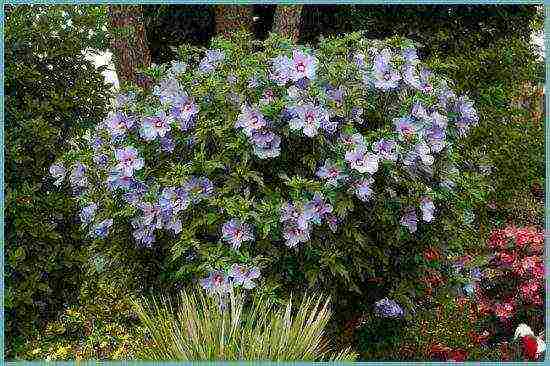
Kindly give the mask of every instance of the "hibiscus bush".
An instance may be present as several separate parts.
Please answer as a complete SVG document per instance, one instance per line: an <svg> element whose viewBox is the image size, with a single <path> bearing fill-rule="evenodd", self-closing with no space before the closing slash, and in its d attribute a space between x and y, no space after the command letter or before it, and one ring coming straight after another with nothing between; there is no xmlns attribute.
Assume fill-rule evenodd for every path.
<svg viewBox="0 0 550 366"><path fill-rule="evenodd" d="M429 71L418 58L414 43L398 37L383 41L365 39L360 33L323 40L316 49L295 45L275 35L262 42L253 40L246 34L214 39L209 50L190 47L180 48L181 61L166 65L157 65L143 72L155 83L153 88L130 87L117 97L107 118L86 134L72 141L64 158L49 168L56 185L69 184L82 209L80 216L83 230L97 254L90 268L123 282L125 277L145 286L154 283L146 280L158 276L169 285L202 279L203 288L224 292L233 284L252 289L260 280L262 292L278 295L310 286L327 290L341 286L359 291L365 279L375 278L398 299L414 296L415 254L420 253L427 238L436 246L452 246L463 241L473 219L464 210L483 198L482 180L471 168L476 162L465 162L455 147L479 119L471 100L452 92L452 82Z"/></svg>

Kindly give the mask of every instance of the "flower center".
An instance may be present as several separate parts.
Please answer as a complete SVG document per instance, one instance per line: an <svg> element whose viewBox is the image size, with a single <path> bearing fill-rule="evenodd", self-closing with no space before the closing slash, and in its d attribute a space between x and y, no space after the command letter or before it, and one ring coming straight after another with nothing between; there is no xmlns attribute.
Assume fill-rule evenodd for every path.
<svg viewBox="0 0 550 366"><path fill-rule="evenodd" d="M309 112L305 115L305 119L306 123L311 125L312 124L315 122L315 116L313 112Z"/></svg>
<svg viewBox="0 0 550 366"><path fill-rule="evenodd" d="M296 70L301 73L305 72L306 67L305 66L304 62L303 61L299 61L301 62L298 62L296 66Z"/></svg>

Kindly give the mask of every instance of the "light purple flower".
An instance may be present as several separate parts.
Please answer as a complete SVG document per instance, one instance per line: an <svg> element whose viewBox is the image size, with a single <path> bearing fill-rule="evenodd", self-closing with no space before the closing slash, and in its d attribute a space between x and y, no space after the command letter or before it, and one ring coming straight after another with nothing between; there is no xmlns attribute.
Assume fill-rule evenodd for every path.
<svg viewBox="0 0 550 366"><path fill-rule="evenodd" d="M123 199L132 206L136 206L143 198L145 194L148 190L148 187L144 183L133 180L128 188L128 191L123 194Z"/></svg>
<svg viewBox="0 0 550 366"><path fill-rule="evenodd" d="M447 128L448 123L448 119L446 116L442 115L436 111L435 111L430 114L430 115L428 119L432 122L433 125L438 127L444 130Z"/></svg>
<svg viewBox="0 0 550 366"><path fill-rule="evenodd" d="M275 96L273 90L269 89L266 89L263 94L259 102L263 104L269 104L275 101Z"/></svg>
<svg viewBox="0 0 550 366"><path fill-rule="evenodd" d="M201 61L199 65L199 70L204 73L208 73L214 70L218 67L221 62L225 59L225 55L223 51L215 49L213 50L207 50L205 57Z"/></svg>
<svg viewBox="0 0 550 366"><path fill-rule="evenodd" d="M82 208L80 214L80 219L83 224L88 224L92 221L94 216L97 209L97 204L93 203Z"/></svg>
<svg viewBox="0 0 550 366"><path fill-rule="evenodd" d="M134 124L134 120L121 112L111 112L105 120L105 124L111 135L111 136L116 137L124 136L130 129Z"/></svg>
<svg viewBox="0 0 550 366"><path fill-rule="evenodd" d="M112 170L109 174L107 181L107 186L111 189L126 188L130 188L134 184L134 180L132 176L125 174L121 171L117 170Z"/></svg>
<svg viewBox="0 0 550 366"><path fill-rule="evenodd" d="M108 236L109 230L113 223L113 219L106 219L94 227L93 232L96 238L104 238Z"/></svg>
<svg viewBox="0 0 550 366"><path fill-rule="evenodd" d="M397 71L393 68L390 62L391 58L391 52L389 49L385 49L375 56L374 63L374 75L375 81L374 83L376 88L384 90L389 90L397 88L401 79L401 77Z"/></svg>
<svg viewBox="0 0 550 366"><path fill-rule="evenodd" d="M285 243L288 247L292 248L296 246L296 245L300 243L309 241L310 237L309 229L300 228L295 222L290 222L285 224L283 231L283 237L286 241Z"/></svg>
<svg viewBox="0 0 550 366"><path fill-rule="evenodd" d="M131 176L133 175L134 171L141 170L144 166L144 160L138 157L138 151L133 147L129 146L124 148L115 150L115 156L118 162L117 169L121 171L124 175Z"/></svg>
<svg viewBox="0 0 550 366"><path fill-rule="evenodd" d="M153 95L157 96L162 104L171 103L177 95L178 96L182 91L181 88L177 80L173 78L162 79L159 85L154 86L153 91Z"/></svg>
<svg viewBox="0 0 550 366"><path fill-rule="evenodd" d="M254 144L254 151L255 155L262 159L272 158L276 157L280 155L280 146L281 138L273 133L263 130L265 131L255 131L252 135L251 139Z"/></svg>
<svg viewBox="0 0 550 366"><path fill-rule="evenodd" d="M301 106L296 107L295 110L297 116L289 121L289 125L292 130L302 130L305 135L309 137L313 137L318 134L318 129L322 124L327 123L329 117L328 112L321 107L320 106L316 107L311 104L306 104Z"/></svg>
<svg viewBox="0 0 550 366"><path fill-rule="evenodd" d="M79 162L76 162L69 178L70 183L72 187L76 187L81 188L85 187L88 185L88 181L86 175L85 177L86 168L84 165Z"/></svg>
<svg viewBox="0 0 550 366"><path fill-rule="evenodd" d="M397 160L397 146L396 142L392 140L381 139L373 144L373 151L386 160L395 161Z"/></svg>
<svg viewBox="0 0 550 366"><path fill-rule="evenodd" d="M419 90L425 93L430 93L433 89L430 79L432 75L431 71L424 68L423 67L418 74L415 66L409 64L404 67L403 75L405 80L408 84L414 88Z"/></svg>
<svg viewBox="0 0 550 366"><path fill-rule="evenodd" d="M336 88L329 86L326 88L326 92L328 99L333 101L340 105L341 104L343 103L344 91L344 90L341 86L337 88Z"/></svg>
<svg viewBox="0 0 550 366"><path fill-rule="evenodd" d="M416 63L419 59L416 51L417 50L411 47L409 47L405 49L404 49L402 53L402 55L404 59L407 63Z"/></svg>
<svg viewBox="0 0 550 366"><path fill-rule="evenodd" d="M435 206L432 200L428 197L423 197L420 204L424 222L430 222L434 219L435 207Z"/></svg>
<svg viewBox="0 0 550 366"><path fill-rule="evenodd" d="M260 277L260 270L256 267L248 268L244 266L236 264L233 264L228 275L232 278L235 285L242 285L243 288L248 289L256 288L256 284L252 281Z"/></svg>
<svg viewBox="0 0 550 366"><path fill-rule="evenodd" d="M294 50L293 52L291 72L290 73L290 79L296 82L297 81L304 78L311 80L315 79L315 74L317 65L317 61L315 57L304 53L299 50Z"/></svg>
<svg viewBox="0 0 550 366"><path fill-rule="evenodd" d="M222 226L222 239L232 245L233 249L238 250L242 243L248 241L254 240L254 236L252 232L252 228L249 224L245 223L238 219L233 218Z"/></svg>
<svg viewBox="0 0 550 366"><path fill-rule="evenodd" d="M338 229L338 218L333 214L326 214L325 217L326 220L330 229L333 233L336 233Z"/></svg>
<svg viewBox="0 0 550 366"><path fill-rule="evenodd" d="M410 233L412 233L416 232L417 228L417 218L416 213L413 207L409 207L405 209L405 212L400 221L400 225L407 227Z"/></svg>
<svg viewBox="0 0 550 366"><path fill-rule="evenodd" d="M180 212L186 209L190 204L189 193L182 188L164 187L161 194L159 198L159 205L160 211L165 221L170 221L173 215L176 215Z"/></svg>
<svg viewBox="0 0 550 366"><path fill-rule="evenodd" d="M461 135L463 135L468 131L470 127L476 125L479 120L477 113L473 105L473 102L464 97L459 97L453 109L457 114L458 112L458 117L456 121L456 125Z"/></svg>
<svg viewBox="0 0 550 366"><path fill-rule="evenodd" d="M316 174L320 178L326 180L326 184L330 186L337 187L338 185L338 181L347 178L347 176L344 172L343 168L339 167L336 163L334 163L329 159L327 159L322 167L320 167Z"/></svg>
<svg viewBox="0 0 550 366"><path fill-rule="evenodd" d="M421 102L417 101L412 105L411 115L415 118L421 120L428 119L429 117L427 112Z"/></svg>
<svg viewBox="0 0 550 366"><path fill-rule="evenodd" d="M107 164L109 160L109 156L108 156L105 154L97 154L99 155L94 154L93 157L93 162L98 166L102 167L106 167Z"/></svg>
<svg viewBox="0 0 550 366"><path fill-rule="evenodd" d="M394 119L394 123L396 127L396 131L398 135L401 140L406 139L411 139L415 135L417 128L411 118L407 116L403 117Z"/></svg>
<svg viewBox="0 0 550 366"><path fill-rule="evenodd" d="M192 99L186 95L179 95L174 98L173 104L170 110L170 115L179 123L181 131L186 131L193 127L192 121L194 117L198 114L198 106L194 103Z"/></svg>
<svg viewBox="0 0 550 366"><path fill-rule="evenodd" d="M300 217L301 213L300 211L296 206L289 202L286 202L282 204L281 209L281 215L280 220L281 222L290 221L297 221Z"/></svg>
<svg viewBox="0 0 550 366"><path fill-rule="evenodd" d="M424 131L425 139L428 143L432 151L435 153L442 151L445 146L445 130L440 127L436 125L432 125L432 126Z"/></svg>
<svg viewBox="0 0 550 366"><path fill-rule="evenodd" d="M230 291L231 287L231 283L229 281L228 277L226 277L225 273L221 271L212 271L207 278L199 280L201 285L208 293L222 295Z"/></svg>
<svg viewBox="0 0 550 366"><path fill-rule="evenodd" d="M400 318L404 316L404 312L400 305L396 302L387 298L383 298L375 303L375 312L378 316L386 318Z"/></svg>
<svg viewBox="0 0 550 366"><path fill-rule="evenodd" d="M339 141L347 147L353 149L361 147L364 147L365 145L364 139L362 135L358 133L351 134L345 133L341 133L339 137Z"/></svg>
<svg viewBox="0 0 550 366"><path fill-rule="evenodd" d="M278 56L272 60L272 65L270 77L271 79L281 86L286 84L290 79L292 72L292 66L293 68L292 60L285 56Z"/></svg>
<svg viewBox="0 0 550 366"><path fill-rule="evenodd" d="M125 94L118 94L115 98L115 108L122 108L128 105L134 101L135 99L135 95L133 92L129 92Z"/></svg>
<svg viewBox="0 0 550 366"><path fill-rule="evenodd" d="M266 126L267 123L263 116L256 108L252 108L245 104L243 104L241 108L241 112L235 124L235 128L243 128L245 134L250 137L254 131L256 131Z"/></svg>
<svg viewBox="0 0 550 366"><path fill-rule="evenodd" d="M186 182L183 188L188 192L191 200L195 204L196 204L212 195L214 188L212 182L208 178L204 177L193 177L188 181Z"/></svg>
<svg viewBox="0 0 550 366"><path fill-rule="evenodd" d="M374 192L371 187L374 182L374 178L369 178L367 179L362 179L355 182L354 181L353 188L353 192L361 201L366 202L371 198Z"/></svg>
<svg viewBox="0 0 550 366"><path fill-rule="evenodd" d="M149 247L153 244L156 239L154 232L155 228L154 226L148 225L145 224L143 218L132 219L131 224L134 229L133 236L137 243Z"/></svg>
<svg viewBox="0 0 550 366"><path fill-rule="evenodd" d="M142 211L143 215L143 223L146 225L151 226L158 229L162 228L163 224L162 223L162 218L160 205L155 203L143 202L138 204L138 208Z"/></svg>
<svg viewBox="0 0 550 366"><path fill-rule="evenodd" d="M358 52L353 55L353 60L357 67L361 68L365 67L366 63L365 62L365 58L366 58L365 54Z"/></svg>
<svg viewBox="0 0 550 366"><path fill-rule="evenodd" d="M351 151L346 152L345 159L350 165L351 169L354 169L361 173L367 173L374 174L378 169L379 157L378 155L367 152L365 148L360 146Z"/></svg>
<svg viewBox="0 0 550 366"><path fill-rule="evenodd" d="M167 134L159 139L161 150L164 152L171 153L175 150L175 145L174 141L169 134Z"/></svg>
<svg viewBox="0 0 550 366"><path fill-rule="evenodd" d="M157 137L162 137L171 130L170 126L170 122L164 111L159 111L155 116L147 117L143 118L140 130L140 136L147 141L154 141Z"/></svg>
<svg viewBox="0 0 550 366"><path fill-rule="evenodd" d="M64 179L66 175L66 170L64 166L60 163L56 163L56 164L51 165L49 169L50 174L55 180L53 184L58 187L59 186L60 186Z"/></svg>
<svg viewBox="0 0 550 366"><path fill-rule="evenodd" d="M322 217L326 214L332 213L333 209L331 204L325 202L323 195L315 192L313 199L305 204L304 209L304 215L306 219L311 221L320 225Z"/></svg>

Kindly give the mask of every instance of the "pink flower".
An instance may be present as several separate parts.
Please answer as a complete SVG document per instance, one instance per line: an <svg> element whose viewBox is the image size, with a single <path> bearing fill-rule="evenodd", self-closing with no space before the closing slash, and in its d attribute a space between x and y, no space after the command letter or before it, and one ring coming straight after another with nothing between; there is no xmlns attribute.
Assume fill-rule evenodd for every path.
<svg viewBox="0 0 550 366"><path fill-rule="evenodd" d="M501 321L504 320L511 318L513 314L514 308L514 306L512 302L506 302L502 303L499 303L495 304L494 309L495 314Z"/></svg>
<svg viewBox="0 0 550 366"><path fill-rule="evenodd" d="M531 301L534 296L536 296L537 292L539 289L539 284L536 282L528 282L521 284L519 287L520 293L524 300Z"/></svg>
<svg viewBox="0 0 550 366"><path fill-rule="evenodd" d="M545 269L544 264L543 262L539 260L536 264L532 270L532 272L533 276L537 279L543 280L545 276Z"/></svg>
<svg viewBox="0 0 550 366"><path fill-rule="evenodd" d="M514 253L501 252L497 254L497 256L501 263L506 266L512 266L516 258L516 254Z"/></svg>

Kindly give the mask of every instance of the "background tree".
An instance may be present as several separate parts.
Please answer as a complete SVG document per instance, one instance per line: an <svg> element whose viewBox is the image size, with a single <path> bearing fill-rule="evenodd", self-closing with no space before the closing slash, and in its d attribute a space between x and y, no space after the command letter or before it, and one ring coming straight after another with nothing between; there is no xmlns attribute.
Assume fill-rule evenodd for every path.
<svg viewBox="0 0 550 366"><path fill-rule="evenodd" d="M236 31L243 30L251 32L253 24L253 10L251 6L227 5L219 5L215 7L215 30L216 34L221 34L229 36Z"/></svg>
<svg viewBox="0 0 550 366"><path fill-rule="evenodd" d="M120 82L141 82L137 71L139 68L151 66L151 56L149 51L143 18L142 6L116 5L109 5L109 24L113 39L111 45L115 55L115 67Z"/></svg>
<svg viewBox="0 0 550 366"><path fill-rule="evenodd" d="M301 16L303 5L278 5L275 12L272 31L290 39L294 42L298 41L301 20Z"/></svg>

